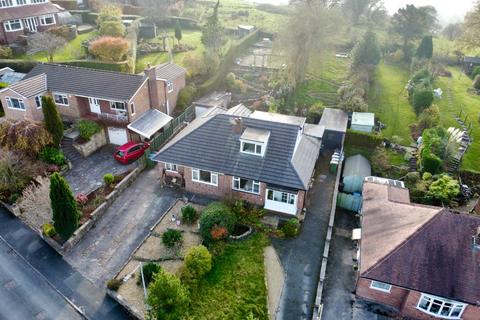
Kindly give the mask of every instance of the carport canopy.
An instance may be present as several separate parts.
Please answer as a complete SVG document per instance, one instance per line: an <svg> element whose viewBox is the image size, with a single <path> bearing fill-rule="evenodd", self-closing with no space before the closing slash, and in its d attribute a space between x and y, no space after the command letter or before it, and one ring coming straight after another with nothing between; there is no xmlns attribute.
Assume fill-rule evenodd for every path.
<svg viewBox="0 0 480 320"><path fill-rule="evenodd" d="M168 124L173 118L166 114L156 109L151 109L146 112L139 118L131 123L127 127L128 129L139 134L144 137L149 139L157 132Z"/></svg>

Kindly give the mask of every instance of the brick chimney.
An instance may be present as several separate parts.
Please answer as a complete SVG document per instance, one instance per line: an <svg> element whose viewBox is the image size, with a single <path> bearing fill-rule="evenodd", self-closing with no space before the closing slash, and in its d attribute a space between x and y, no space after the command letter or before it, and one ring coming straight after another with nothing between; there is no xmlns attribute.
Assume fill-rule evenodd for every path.
<svg viewBox="0 0 480 320"><path fill-rule="evenodd" d="M151 66L152 65L148 64L145 70L144 71L148 79L148 87L150 102L150 107L156 109L161 110L161 108L159 100L159 95L156 77L156 68Z"/></svg>
<svg viewBox="0 0 480 320"><path fill-rule="evenodd" d="M238 118L234 118L232 124L233 124L232 131L236 134L241 134L243 130L244 127L243 120L241 117L236 117Z"/></svg>

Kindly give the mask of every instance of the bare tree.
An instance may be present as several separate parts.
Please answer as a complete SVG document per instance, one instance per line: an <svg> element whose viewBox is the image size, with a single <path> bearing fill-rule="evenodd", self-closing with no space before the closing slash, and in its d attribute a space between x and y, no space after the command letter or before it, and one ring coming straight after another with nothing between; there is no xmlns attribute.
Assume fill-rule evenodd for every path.
<svg viewBox="0 0 480 320"><path fill-rule="evenodd" d="M61 48L67 44L67 42L64 38L60 37L48 32L39 32L32 35L28 38L28 54L34 54L38 52L46 52L47 56L49 62L53 62L53 58L56 51Z"/></svg>

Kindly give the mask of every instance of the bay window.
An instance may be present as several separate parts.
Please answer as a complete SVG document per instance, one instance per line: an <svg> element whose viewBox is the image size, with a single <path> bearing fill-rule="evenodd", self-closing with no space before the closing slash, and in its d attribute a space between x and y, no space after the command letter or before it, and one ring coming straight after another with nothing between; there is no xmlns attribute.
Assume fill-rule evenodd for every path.
<svg viewBox="0 0 480 320"><path fill-rule="evenodd" d="M218 173L197 169L192 169L192 180L194 181L217 186L218 184Z"/></svg>
<svg viewBox="0 0 480 320"><path fill-rule="evenodd" d="M253 193L258 194L260 193L260 182L252 180L242 178L238 177L234 177L233 180L233 189L236 190L240 191Z"/></svg>
<svg viewBox="0 0 480 320"><path fill-rule="evenodd" d="M8 108L12 109L25 110L25 106L23 100L21 99L6 97L7 104Z"/></svg>
<svg viewBox="0 0 480 320"><path fill-rule="evenodd" d="M422 312L432 315L436 317L447 319L461 319L461 316L466 306L466 304L443 298L437 297L432 295L422 294L417 307Z"/></svg>
<svg viewBox="0 0 480 320"><path fill-rule="evenodd" d="M11 32L16 31L24 29L23 28L22 22L18 19L14 20L10 20L5 22L4 25L5 29L7 32Z"/></svg>

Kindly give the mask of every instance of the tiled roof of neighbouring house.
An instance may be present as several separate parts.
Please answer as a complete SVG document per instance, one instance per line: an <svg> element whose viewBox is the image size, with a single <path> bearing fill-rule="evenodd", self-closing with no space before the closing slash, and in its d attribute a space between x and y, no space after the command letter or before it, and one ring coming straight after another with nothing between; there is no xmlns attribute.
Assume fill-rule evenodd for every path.
<svg viewBox="0 0 480 320"><path fill-rule="evenodd" d="M123 101L130 100L146 79L141 75L136 75L125 73L99 70L55 64L39 63L25 76L24 80L31 78L40 74L45 74L47 77L47 85L48 89L53 91L97 98Z"/></svg>
<svg viewBox="0 0 480 320"><path fill-rule="evenodd" d="M360 276L366 278L376 280L394 285L459 301L475 304L480 300L480 251L472 247L472 238L480 225L480 217L472 215L456 214L442 208L418 205L409 203L408 190L387 185L365 182L363 192L363 210Z"/></svg>
<svg viewBox="0 0 480 320"><path fill-rule="evenodd" d="M165 63L156 67L156 75L157 79L168 80L173 80L185 74L186 72L187 71L183 68L173 63Z"/></svg>
<svg viewBox="0 0 480 320"><path fill-rule="evenodd" d="M45 74L39 74L39 75L32 77L16 83L9 86L9 88L24 97L29 98L38 95L47 91L47 83Z"/></svg>
<svg viewBox="0 0 480 320"><path fill-rule="evenodd" d="M155 155L154 160L173 163L255 180L278 186L296 189L307 190L308 186L320 148L320 140L310 137L302 136L296 148L299 127L295 125L243 117L242 121L244 129L249 128L259 129L270 132L269 138L264 157L240 153L240 137L244 130L240 133L234 130L236 115L226 114L222 112L213 112L209 115L198 118L190 124Z"/></svg>
<svg viewBox="0 0 480 320"><path fill-rule="evenodd" d="M0 21L5 21L9 20L25 18L29 17L33 17L61 12L61 10L55 5L49 2L44 3L31 5L27 5L12 7L5 8L1 8L0 13Z"/></svg>

